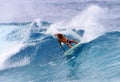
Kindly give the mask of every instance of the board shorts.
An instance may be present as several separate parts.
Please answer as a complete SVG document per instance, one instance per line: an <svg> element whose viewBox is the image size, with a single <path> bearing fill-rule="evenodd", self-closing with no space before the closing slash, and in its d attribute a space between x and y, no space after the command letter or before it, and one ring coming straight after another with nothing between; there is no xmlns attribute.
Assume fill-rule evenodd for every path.
<svg viewBox="0 0 120 82"><path fill-rule="evenodd" d="M68 40L64 43L68 45L69 44L72 42L71 40L67 39Z"/></svg>

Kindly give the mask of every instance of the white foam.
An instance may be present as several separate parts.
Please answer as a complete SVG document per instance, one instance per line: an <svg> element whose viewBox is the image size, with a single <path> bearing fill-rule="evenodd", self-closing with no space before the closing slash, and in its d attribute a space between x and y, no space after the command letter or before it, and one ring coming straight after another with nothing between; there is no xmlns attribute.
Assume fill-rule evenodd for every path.
<svg viewBox="0 0 120 82"><path fill-rule="evenodd" d="M58 30L63 28L64 27L60 24L57 23L53 24L47 29L46 34L50 34L53 35L57 33L63 33L63 31L60 31Z"/></svg>
<svg viewBox="0 0 120 82"><path fill-rule="evenodd" d="M51 60L48 64L52 66L53 66L57 65L52 61Z"/></svg>
<svg viewBox="0 0 120 82"><path fill-rule="evenodd" d="M32 28L36 22L40 28L41 26L41 20L42 19L38 18L34 20L33 21L30 25L29 28Z"/></svg>
<svg viewBox="0 0 120 82"><path fill-rule="evenodd" d="M1 26L0 28L0 32L4 32L0 35L0 70L4 69L5 67L6 69L6 64L5 63L7 60L8 59L12 56L14 55L22 49L20 48L23 48L25 46L24 41L26 40L23 40L27 38L23 36L25 35L24 34L23 30L20 30L21 29L23 29L17 26L3 26L5 27ZM19 30L18 34L16 33L14 34L13 32L13 34L11 33L17 29L20 28ZM17 37L21 38L19 37L23 37L19 40L15 38ZM9 37L10 36L9 34L11 34L11 35L12 36L16 35L15 36L15 37Z"/></svg>
<svg viewBox="0 0 120 82"><path fill-rule="evenodd" d="M20 51L20 50L24 45L21 43L17 44L19 43L14 43L10 42L12 43L8 43L8 45L4 45L8 47L4 48L6 47L1 47L3 48L1 53L0 54L0 69L3 69L5 66L5 64L4 64L7 59L14 55L16 55L14 54ZM13 45L12 46L12 44L13 44Z"/></svg>
<svg viewBox="0 0 120 82"><path fill-rule="evenodd" d="M22 45L19 45L15 44L17 45L10 48L10 49L5 51L4 53L1 53L0 58L1 58L0 63L0 69L3 69L5 66L5 64L4 64L6 60L10 58L12 56L16 54L14 53L17 53L20 49Z"/></svg>
<svg viewBox="0 0 120 82"><path fill-rule="evenodd" d="M24 57L24 58L16 62L9 64L6 65L4 69L16 67L19 67L24 66L30 64L30 57Z"/></svg>
<svg viewBox="0 0 120 82"><path fill-rule="evenodd" d="M83 37L81 42L88 42L96 38L105 32L104 26L103 25L99 23L99 18L104 15L104 11L105 12L103 8L99 8L101 7L94 5L96 6L91 6L86 9L85 10L81 12L82 13L78 15L74 18L73 18L69 24L69 26L70 26L76 29L77 30L82 29L86 32L85 33Z"/></svg>
<svg viewBox="0 0 120 82"><path fill-rule="evenodd" d="M39 18L36 19L35 18L29 26L28 31L27 29L27 34L30 34L28 35L26 36L30 36L31 33L35 33L33 32L38 33L43 33L45 32L41 30L45 29L44 30L48 28L42 25L42 20Z"/></svg>
<svg viewBox="0 0 120 82"><path fill-rule="evenodd" d="M104 33L105 31L104 27L103 25L99 23L99 18L104 15L105 12L103 8L100 8L99 6L93 5L95 6L90 6L86 9L82 11L79 15L75 16L68 24L66 24L62 22L57 23L53 24L47 29L46 34L50 34L52 35L57 33L61 33L72 36L79 40L81 39L81 36L71 29L79 30L83 30L85 31L84 36L83 36L81 41L82 43L91 41L92 40L93 40Z"/></svg>
<svg viewBox="0 0 120 82"><path fill-rule="evenodd" d="M75 40L76 39L80 40L81 38L81 36L74 31L73 32L73 28L71 28L66 24L62 22L57 23L53 24L47 29L46 34L48 34L53 35L57 33L60 33L71 36L72 38L73 36Z"/></svg>

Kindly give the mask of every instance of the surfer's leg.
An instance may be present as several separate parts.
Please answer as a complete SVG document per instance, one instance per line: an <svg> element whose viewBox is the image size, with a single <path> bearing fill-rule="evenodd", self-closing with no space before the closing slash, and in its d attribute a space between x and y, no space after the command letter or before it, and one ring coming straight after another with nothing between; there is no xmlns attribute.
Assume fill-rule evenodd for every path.
<svg viewBox="0 0 120 82"><path fill-rule="evenodd" d="M69 43L66 43L67 46L71 48L73 46Z"/></svg>
<svg viewBox="0 0 120 82"><path fill-rule="evenodd" d="M76 44L79 43L74 40L70 40L70 42L72 42Z"/></svg>

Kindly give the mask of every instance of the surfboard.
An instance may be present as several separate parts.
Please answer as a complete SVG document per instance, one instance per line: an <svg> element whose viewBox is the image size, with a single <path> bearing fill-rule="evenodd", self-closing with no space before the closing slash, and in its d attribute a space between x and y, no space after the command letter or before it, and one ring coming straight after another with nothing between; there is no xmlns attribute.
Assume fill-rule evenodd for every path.
<svg viewBox="0 0 120 82"><path fill-rule="evenodd" d="M73 54L77 53L78 50L80 50L80 48L82 44L83 43L79 43L77 44L71 48L66 51L63 55L64 56L75 55Z"/></svg>

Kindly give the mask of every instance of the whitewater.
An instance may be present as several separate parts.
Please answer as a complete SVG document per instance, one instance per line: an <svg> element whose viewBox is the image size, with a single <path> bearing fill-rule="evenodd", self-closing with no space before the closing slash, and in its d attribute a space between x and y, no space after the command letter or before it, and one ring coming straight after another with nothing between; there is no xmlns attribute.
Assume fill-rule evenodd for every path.
<svg viewBox="0 0 120 82"><path fill-rule="evenodd" d="M119 25L120 19L120 1L104 0L105 1L99 0L94 1L90 0L81 1L83 0L73 0L69 1L69 0L64 1L55 0L57 1L51 0L53 1L43 2L49 5L52 5L51 10L51 14L47 14L45 13L45 17L38 18L28 22L24 22L0 23L0 78L0 82L119 82L120 80L120 23ZM60 47L56 38L54 35L56 33L61 33L70 39L74 39L82 44L79 48L74 54L69 57L63 57L64 50ZM57 9L62 10L60 19L59 20L60 12L53 15L52 13L57 11L56 10L52 11L53 7L59 8ZM69 48L63 44L63 48L67 51ZM47 17L46 15L51 15ZM68 13L73 12L75 13Z"/></svg>

